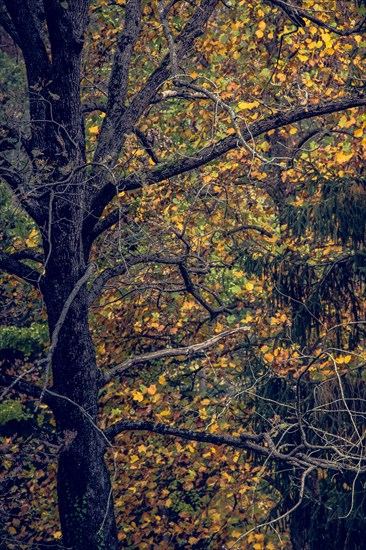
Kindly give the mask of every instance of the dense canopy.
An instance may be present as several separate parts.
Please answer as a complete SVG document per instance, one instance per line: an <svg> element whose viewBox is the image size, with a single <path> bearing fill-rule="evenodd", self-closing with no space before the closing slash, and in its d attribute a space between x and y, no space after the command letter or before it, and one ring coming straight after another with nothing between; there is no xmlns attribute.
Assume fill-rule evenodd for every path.
<svg viewBox="0 0 366 550"><path fill-rule="evenodd" d="M345 549L361 550L365 519L365 364L366 183L364 171L366 140L365 52L366 8L363 1L269 0L0 0L1 50L0 186L1 237L0 260L0 320L1 447L4 457L0 489L4 504L0 511L0 548L67 548L75 550L142 548Z"/></svg>

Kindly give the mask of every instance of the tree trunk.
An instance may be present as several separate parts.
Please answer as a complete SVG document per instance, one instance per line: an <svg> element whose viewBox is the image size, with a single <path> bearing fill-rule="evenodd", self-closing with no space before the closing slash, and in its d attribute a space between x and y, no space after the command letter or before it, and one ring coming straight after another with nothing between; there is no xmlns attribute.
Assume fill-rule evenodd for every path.
<svg viewBox="0 0 366 550"><path fill-rule="evenodd" d="M117 550L117 538L110 478L105 462L104 457L107 446L107 440L96 425L98 398L98 372L95 353L88 324L87 289L85 282L70 302L70 294L85 273L86 267L80 236L81 232L74 225L72 234L66 234L61 221L53 225L52 246L43 282L42 289L48 312L50 335L58 332L52 358L53 390L63 397L54 408L57 430L63 441L58 464L58 501L63 537L63 546L73 550ZM60 329L60 320L64 315L64 320Z"/></svg>
<svg viewBox="0 0 366 550"><path fill-rule="evenodd" d="M110 480L104 460L104 447L103 442L89 422L79 418L74 420L74 430L69 437L67 431L65 437L65 446L59 458L58 471L58 503L63 536L63 544L68 548L75 550L117 550L117 534L115 522ZM71 441L68 444L68 436Z"/></svg>

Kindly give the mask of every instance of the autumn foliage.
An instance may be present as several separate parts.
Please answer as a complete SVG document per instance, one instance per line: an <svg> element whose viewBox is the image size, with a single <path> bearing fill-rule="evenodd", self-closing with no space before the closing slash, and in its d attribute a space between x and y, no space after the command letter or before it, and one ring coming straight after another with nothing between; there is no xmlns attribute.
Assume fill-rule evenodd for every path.
<svg viewBox="0 0 366 550"><path fill-rule="evenodd" d="M103 520L94 542L103 530L117 548L238 548L258 550L320 548L358 549L365 511L364 496L365 339L366 123L364 86L365 8L360 2L271 1L193 2L81 1L85 14L79 71L80 93L71 103L80 106L80 120L69 120L58 104L69 101L64 68L75 63L57 49L73 52L61 22L76 26L77 2L49 2L61 25L54 29L43 2L15 0L29 16L29 6L36 4L35 27L50 65L50 82L63 81L65 98L41 79L30 83L35 70L26 50L31 41L7 0L0 15L7 46L2 54L6 79L0 89L4 111L1 119L2 247L0 254L2 316L0 330L3 399L0 409L2 463L0 548L76 547L67 528L68 518L83 526L84 500L76 511L61 514L57 502L57 464L76 447L80 428L72 428L77 413L98 432L114 496L104 485L107 510L113 499L117 533ZM63 380L63 350L74 347L67 360L78 364L77 336L72 342L62 334L79 296L95 354L94 378L96 395L92 412L75 389L79 379ZM52 313L61 284L55 273L53 256L58 249L66 266L72 245L63 253L63 241L76 242L79 235L84 247L73 256L72 277L56 315ZM44 125L35 113L47 101L51 106ZM80 381L82 387L92 384L87 376ZM64 495L60 508L70 505Z"/></svg>

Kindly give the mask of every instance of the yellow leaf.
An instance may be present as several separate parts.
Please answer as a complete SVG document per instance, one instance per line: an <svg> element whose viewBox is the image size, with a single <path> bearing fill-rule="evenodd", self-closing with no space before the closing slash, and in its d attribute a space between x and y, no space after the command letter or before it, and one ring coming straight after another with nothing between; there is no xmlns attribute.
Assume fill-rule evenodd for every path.
<svg viewBox="0 0 366 550"><path fill-rule="evenodd" d="M298 129L293 127L294 128L291 128L289 133L291 134L289 135L293 135L297 133L298 131Z"/></svg>
<svg viewBox="0 0 366 550"><path fill-rule="evenodd" d="M327 48L331 46L333 41L332 37L329 32L325 31L322 31L321 33L323 42L324 42Z"/></svg>
<svg viewBox="0 0 366 550"><path fill-rule="evenodd" d="M262 38L263 38L264 34L262 30L257 30L255 33L256 35L259 39Z"/></svg>
<svg viewBox="0 0 366 550"><path fill-rule="evenodd" d="M276 74L277 79L281 82L285 82L286 80L286 75L283 73L280 72Z"/></svg>
<svg viewBox="0 0 366 550"><path fill-rule="evenodd" d="M61 531L56 531L53 535L53 536L55 539L59 539L63 536L62 535Z"/></svg>
<svg viewBox="0 0 366 550"><path fill-rule="evenodd" d="M342 163L349 161L353 156L353 152L347 153L341 152L337 154L336 157L337 162Z"/></svg>
<svg viewBox="0 0 366 550"><path fill-rule="evenodd" d="M267 550L275 550L275 545L274 547L273 543L269 542L268 544L267 542L266 549Z"/></svg>
<svg viewBox="0 0 366 550"><path fill-rule="evenodd" d="M254 284L252 282L248 282L245 284L245 288L250 291L251 290L255 289L254 288Z"/></svg>
<svg viewBox="0 0 366 550"><path fill-rule="evenodd" d="M160 385L161 384L162 386L166 386L167 382L166 383L166 379L164 375L160 375L158 379Z"/></svg>
<svg viewBox="0 0 366 550"><path fill-rule="evenodd" d="M152 385L148 387L147 392L150 395L155 395L155 394L157 390L156 384L152 384Z"/></svg>
<svg viewBox="0 0 366 550"><path fill-rule="evenodd" d="M139 461L139 457L136 455L132 455L130 458L130 462L133 463Z"/></svg>
<svg viewBox="0 0 366 550"><path fill-rule="evenodd" d="M90 134L94 134L94 135L98 133L99 131L99 126L93 126L89 128L89 132Z"/></svg>
<svg viewBox="0 0 366 550"><path fill-rule="evenodd" d="M344 362L346 364L347 364L351 361L352 357L351 355L347 355L346 357L345 355Z"/></svg>
<svg viewBox="0 0 366 550"><path fill-rule="evenodd" d="M259 102L258 101L248 102L240 101L238 104L239 109L243 110L246 109L252 109L258 106L259 104Z"/></svg>
<svg viewBox="0 0 366 550"><path fill-rule="evenodd" d="M137 391L138 392L133 392L133 398L134 400L139 402L143 401L144 398L141 392Z"/></svg>
<svg viewBox="0 0 366 550"><path fill-rule="evenodd" d="M32 230L25 242L26 246L30 248L36 246L37 242L38 232L36 230Z"/></svg>
<svg viewBox="0 0 366 550"><path fill-rule="evenodd" d="M361 128L357 129L354 132L354 136L357 137L361 137L363 134L363 129Z"/></svg>

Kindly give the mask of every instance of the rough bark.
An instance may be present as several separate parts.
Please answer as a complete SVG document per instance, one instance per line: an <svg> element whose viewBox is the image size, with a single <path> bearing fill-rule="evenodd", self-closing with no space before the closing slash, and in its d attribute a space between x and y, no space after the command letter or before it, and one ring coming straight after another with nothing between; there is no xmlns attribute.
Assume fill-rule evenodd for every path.
<svg viewBox="0 0 366 550"><path fill-rule="evenodd" d="M110 476L105 465L104 456L108 442L96 425L99 383L96 356L88 324L88 296L85 282L70 301L70 296L87 269L81 234L82 218L81 209L69 208L67 213L68 221L72 217L74 223L65 225L62 221L66 216L64 205L56 202L52 235L51 252L41 286L48 313L49 327L53 349L52 358L53 391L64 398L58 400L53 407L58 431L64 442L59 456L58 475L58 499L64 546L75 549L117 549L117 536L111 491ZM44 247L50 249L50 243L46 242ZM56 338L52 338L56 331Z"/></svg>

